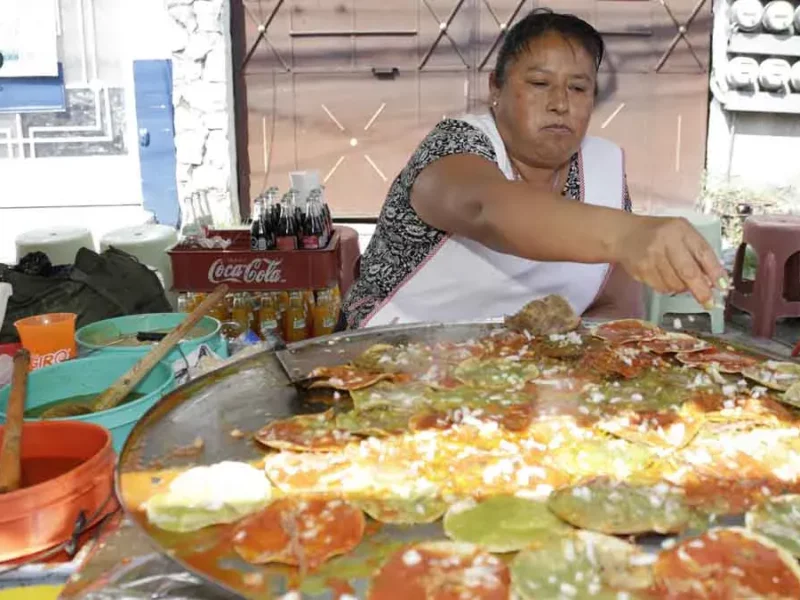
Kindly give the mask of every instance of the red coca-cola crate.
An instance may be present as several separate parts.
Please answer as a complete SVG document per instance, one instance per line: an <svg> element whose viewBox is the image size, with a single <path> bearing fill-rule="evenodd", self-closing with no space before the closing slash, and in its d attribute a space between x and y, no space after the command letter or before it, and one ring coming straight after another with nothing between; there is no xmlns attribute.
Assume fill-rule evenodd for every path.
<svg viewBox="0 0 800 600"><path fill-rule="evenodd" d="M168 251L171 259L173 275L173 290L181 292L208 292L224 282L232 291L271 291L301 289L323 289L337 285L340 271L339 234L335 232L326 248L314 250L272 251L254 251L249 248L249 232L244 236L240 230L209 230L209 238L218 235L233 242L228 249L198 249L179 243Z"/></svg>

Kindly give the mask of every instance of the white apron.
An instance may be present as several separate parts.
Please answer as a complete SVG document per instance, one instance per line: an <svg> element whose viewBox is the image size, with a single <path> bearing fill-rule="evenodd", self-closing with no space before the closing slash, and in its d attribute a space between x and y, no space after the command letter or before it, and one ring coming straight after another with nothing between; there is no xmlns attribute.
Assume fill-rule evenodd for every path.
<svg viewBox="0 0 800 600"><path fill-rule="evenodd" d="M424 261L383 301L362 322L360 327L420 322L440 322L487 319L515 313L529 301L551 294L558 294L566 298L577 314L583 314L599 295L609 271L609 264L585 264L566 262L539 262L497 252L479 243L457 235L447 235ZM599 138L585 137L579 152L582 201L593 205L621 209L624 201L624 158L621 148L610 142ZM514 171L492 116L488 115L468 115L460 118L486 133L493 145L499 168L509 180L514 179Z"/></svg>

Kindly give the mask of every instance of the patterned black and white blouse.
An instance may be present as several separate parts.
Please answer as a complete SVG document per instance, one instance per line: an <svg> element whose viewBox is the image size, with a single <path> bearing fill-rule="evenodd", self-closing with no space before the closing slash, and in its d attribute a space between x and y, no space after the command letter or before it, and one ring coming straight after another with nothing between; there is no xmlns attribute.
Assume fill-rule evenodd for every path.
<svg viewBox="0 0 800 600"><path fill-rule="evenodd" d="M438 159L449 155L474 154L496 163L496 155L490 140L483 132L465 121L454 119L443 119L424 139L390 187L370 242L362 257L359 277L348 293L343 305L343 310L348 328L355 328L419 266L447 233L423 222L411 206L410 193L417 176L429 165ZM577 153L571 158L566 181L562 194L566 198L574 200L581 198L581 180ZM630 199L626 183L625 188L624 209L630 212Z"/></svg>

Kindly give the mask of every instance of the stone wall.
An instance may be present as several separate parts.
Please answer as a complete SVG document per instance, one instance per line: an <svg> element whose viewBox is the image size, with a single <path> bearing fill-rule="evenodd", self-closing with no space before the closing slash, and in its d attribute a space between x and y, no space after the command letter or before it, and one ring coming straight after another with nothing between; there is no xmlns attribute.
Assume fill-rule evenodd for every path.
<svg viewBox="0 0 800 600"><path fill-rule="evenodd" d="M182 220L184 224L213 221L218 226L238 221L239 213L236 198L235 164L233 151L235 131L233 123L232 70L230 51L229 7L226 0L164 0L171 19L169 37L172 53L173 75L173 93L178 191L181 204Z"/></svg>

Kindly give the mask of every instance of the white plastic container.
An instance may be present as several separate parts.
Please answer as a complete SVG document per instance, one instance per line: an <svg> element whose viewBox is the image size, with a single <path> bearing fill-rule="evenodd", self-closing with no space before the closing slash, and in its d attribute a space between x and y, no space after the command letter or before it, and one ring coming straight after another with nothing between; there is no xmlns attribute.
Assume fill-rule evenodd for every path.
<svg viewBox="0 0 800 600"><path fill-rule="evenodd" d="M731 16L732 22L736 24L741 31L751 32L757 30L761 24L764 10L762 3L758 0L735 0L731 6Z"/></svg>
<svg viewBox="0 0 800 600"><path fill-rule="evenodd" d="M290 179L291 187L297 191L297 201L302 207L311 191L321 186L320 173L316 170L308 170L306 171L294 171L290 173Z"/></svg>
<svg viewBox="0 0 800 600"><path fill-rule="evenodd" d="M754 86L758 80L759 70L759 64L754 58L738 56L732 59L727 64L725 73L726 81L729 87L733 89L750 88Z"/></svg>
<svg viewBox="0 0 800 600"><path fill-rule="evenodd" d="M774 0L765 6L762 18L762 23L766 31L773 33L788 33L791 29L794 18L795 11L793 5L786 0Z"/></svg>
<svg viewBox="0 0 800 600"><path fill-rule="evenodd" d="M791 67L787 60L776 58L770 58L765 60L760 64L758 81L761 88L768 91L779 91L784 89L788 86L791 75Z"/></svg>
<svg viewBox="0 0 800 600"><path fill-rule="evenodd" d="M800 92L800 59L792 66L790 73L790 85L796 92Z"/></svg>

